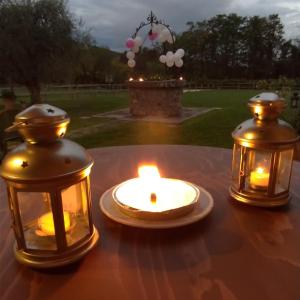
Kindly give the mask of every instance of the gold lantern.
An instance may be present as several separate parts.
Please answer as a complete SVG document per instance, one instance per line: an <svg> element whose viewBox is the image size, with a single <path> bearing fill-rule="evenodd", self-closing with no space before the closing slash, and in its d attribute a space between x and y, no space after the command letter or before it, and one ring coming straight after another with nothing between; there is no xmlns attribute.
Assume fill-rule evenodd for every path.
<svg viewBox="0 0 300 300"><path fill-rule="evenodd" d="M285 100L273 93L262 93L249 100L248 105L255 118L246 121L237 127L232 134L234 141L232 172L232 184L230 188L230 193L232 197L239 201L252 205L264 207L270 207L284 205L289 201L289 189L293 158L295 146L299 138L295 130L286 122L278 119L279 114L283 111L286 106Z"/></svg>
<svg viewBox="0 0 300 300"><path fill-rule="evenodd" d="M6 155L2 163L1 170L1 175L7 183L8 198L12 219L12 226L16 237L15 254L18 261L27 265L40 268L56 267L71 263L79 259L95 246L98 239L98 233L92 222L91 213L91 202L89 174L94 161L81 146L69 140L63 138L70 120L66 113L61 109L45 104L38 104L28 108L15 117L15 123L9 130L17 128L26 141Z"/></svg>

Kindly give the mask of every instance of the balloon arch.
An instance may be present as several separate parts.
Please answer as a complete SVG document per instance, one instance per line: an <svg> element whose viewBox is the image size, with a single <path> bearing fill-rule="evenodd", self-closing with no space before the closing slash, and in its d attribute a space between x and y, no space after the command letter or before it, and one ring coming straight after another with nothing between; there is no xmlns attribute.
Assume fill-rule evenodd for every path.
<svg viewBox="0 0 300 300"><path fill-rule="evenodd" d="M136 30L132 37L128 38L126 42L126 47L130 50L127 50L126 55L128 62L128 66L133 69L136 65L135 57L138 52L143 45L148 39L152 42L157 41L163 44L167 42L173 46L173 51L169 51L159 57L159 61L163 64L170 68L174 66L180 68L184 65L183 58L185 53L183 49L177 49L176 52L174 48L175 38L175 33L171 30L169 25L164 23L162 20L158 20L151 10L150 14L147 18L147 22L142 22ZM144 39L139 35L141 29L146 27L151 26L149 31Z"/></svg>

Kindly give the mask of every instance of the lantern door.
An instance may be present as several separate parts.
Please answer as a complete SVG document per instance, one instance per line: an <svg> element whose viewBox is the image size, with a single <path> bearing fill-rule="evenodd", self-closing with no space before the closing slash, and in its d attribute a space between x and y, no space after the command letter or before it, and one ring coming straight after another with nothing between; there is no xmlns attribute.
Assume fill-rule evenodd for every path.
<svg viewBox="0 0 300 300"><path fill-rule="evenodd" d="M269 150L248 148L238 144L234 144L232 172L233 188L243 194L247 194L251 195L255 194L259 197L270 197L279 195L288 192L289 188L291 170L293 158L293 149Z"/></svg>
<svg viewBox="0 0 300 300"><path fill-rule="evenodd" d="M57 244L55 234L56 232L54 222L53 212L51 202L51 197L50 193L42 192L17 191L15 195L18 203L21 223L23 228L23 236L25 245L22 246L28 250L44 250L53 251L57 250ZM68 223L70 219L66 219L66 223Z"/></svg>
<svg viewBox="0 0 300 300"><path fill-rule="evenodd" d="M90 222L90 194L88 182L88 178L82 181L62 190L61 194L63 213L68 215L70 219L70 226L66 230L66 238L67 246L71 246L75 244L86 237L90 236L92 232L93 228Z"/></svg>

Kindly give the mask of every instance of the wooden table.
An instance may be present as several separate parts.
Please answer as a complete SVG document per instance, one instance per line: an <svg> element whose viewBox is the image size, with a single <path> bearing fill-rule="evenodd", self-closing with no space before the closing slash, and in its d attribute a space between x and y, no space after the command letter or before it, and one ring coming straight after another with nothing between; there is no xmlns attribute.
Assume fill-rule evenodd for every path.
<svg viewBox="0 0 300 300"><path fill-rule="evenodd" d="M110 300L119 299L142 299L157 300L179 299L188 300L192 299L215 300L219 299L234 300L300 300L300 162L295 162L291 190L293 198L288 208L269 210L245 206L229 199L228 192L230 177L231 150L191 146L129 146L97 149L89 150L95 160L92 177L93 213L95 223L101 234L100 244L79 263L73 266L53 271L38 271L21 266L15 261L12 250L14 238L11 229L3 181L1 182L0 223L0 299L28 299L33 300L56 299ZM98 206L99 198L104 191L117 183L135 176L137 164L143 161L156 161L163 175L187 180L202 186L211 193L215 201L215 207L210 216L196 224L177 229L156 231L131 228L114 223L101 214Z"/></svg>

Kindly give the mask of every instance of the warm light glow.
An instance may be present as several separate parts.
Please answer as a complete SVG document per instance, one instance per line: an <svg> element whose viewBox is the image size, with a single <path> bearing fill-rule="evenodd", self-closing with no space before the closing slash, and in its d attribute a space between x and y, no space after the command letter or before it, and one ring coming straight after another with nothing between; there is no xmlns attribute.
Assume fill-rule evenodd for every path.
<svg viewBox="0 0 300 300"><path fill-rule="evenodd" d="M85 168L84 173L85 177L89 176L91 171L91 167L90 167L86 169Z"/></svg>
<svg viewBox="0 0 300 300"><path fill-rule="evenodd" d="M138 168L138 173L140 178L151 179L156 178L160 178L160 174L158 169L157 166L153 165L145 165Z"/></svg>
<svg viewBox="0 0 300 300"><path fill-rule="evenodd" d="M19 158L17 158L15 159L10 161L10 162L12 165L12 167L18 167L22 166L23 162L23 160Z"/></svg>
<svg viewBox="0 0 300 300"><path fill-rule="evenodd" d="M264 169L262 167L258 167L256 170L257 173L259 174L263 174L264 173Z"/></svg>
<svg viewBox="0 0 300 300"><path fill-rule="evenodd" d="M267 173L263 167L257 167L254 172L253 170L250 175L250 185L260 188L266 188L268 187L270 174L268 172Z"/></svg>
<svg viewBox="0 0 300 300"><path fill-rule="evenodd" d="M139 177L127 181L119 185L114 192L114 196L118 201L127 206L135 209L152 212L160 212L178 208L189 205L196 200L199 192L194 186L181 180L166 178L161 178L158 168L153 165L145 165L138 168Z"/></svg>
<svg viewBox="0 0 300 300"><path fill-rule="evenodd" d="M260 106L256 106L254 110L255 114L257 114L259 117L262 113L262 108Z"/></svg>
<svg viewBox="0 0 300 300"><path fill-rule="evenodd" d="M182 81L183 79L182 75L179 79L180 80Z"/></svg>
<svg viewBox="0 0 300 300"><path fill-rule="evenodd" d="M129 79L130 82L134 80L132 77L130 78Z"/></svg>
<svg viewBox="0 0 300 300"><path fill-rule="evenodd" d="M139 81L142 82L145 80L143 78L139 78Z"/></svg>
<svg viewBox="0 0 300 300"><path fill-rule="evenodd" d="M66 132L66 128L61 128L60 130L59 128L58 134L61 138L62 137L64 136Z"/></svg>
<svg viewBox="0 0 300 300"><path fill-rule="evenodd" d="M38 220L38 226L42 234L46 236L54 236L55 234L55 229L54 225L53 214L50 212L41 216ZM70 228L70 215L67 211L63 212L64 221L65 231L67 232Z"/></svg>

